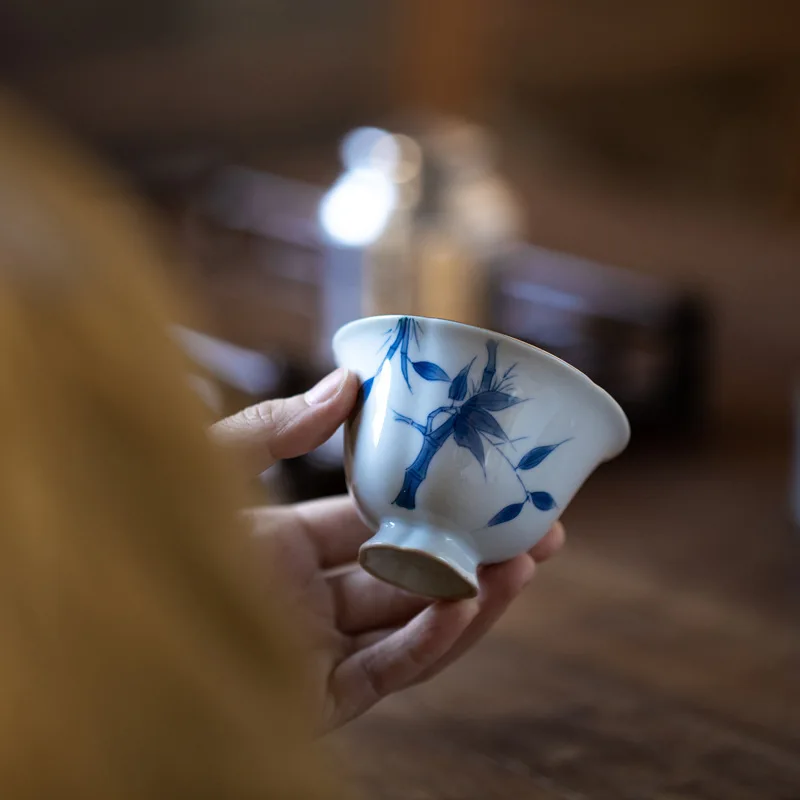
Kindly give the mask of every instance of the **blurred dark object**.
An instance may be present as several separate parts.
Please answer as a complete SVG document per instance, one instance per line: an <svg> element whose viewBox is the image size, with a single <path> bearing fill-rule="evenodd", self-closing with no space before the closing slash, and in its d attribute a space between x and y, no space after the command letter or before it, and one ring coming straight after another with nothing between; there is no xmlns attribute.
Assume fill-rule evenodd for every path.
<svg viewBox="0 0 800 800"><path fill-rule="evenodd" d="M791 476L790 497L791 514L795 525L800 529L800 377L795 382L793 397L793 438Z"/></svg>
<svg viewBox="0 0 800 800"><path fill-rule="evenodd" d="M709 310L702 296L641 275L530 246L521 246L512 254L495 263L492 272L491 328L543 348L580 369L619 400L630 419L635 435L695 435L703 426L706 415L709 348Z"/></svg>
<svg viewBox="0 0 800 800"><path fill-rule="evenodd" d="M207 332L227 342L286 361L314 365L320 360L320 342L328 339L324 300L327 252L318 230L316 215L322 191L317 187L230 164L217 167L202 180L190 185L184 194L170 200L176 232L187 256L189 274L183 283L193 291L202 310Z"/></svg>
<svg viewBox="0 0 800 800"><path fill-rule="evenodd" d="M325 0L145 0L104 3L93 0L67 0L55 4L41 0L6 0L0 9L0 69L4 81L88 140L113 156L176 153L194 147L287 148L336 136L339 131L369 115L385 113L390 100L383 87L391 65L386 56L387 7L369 0L341 0L333 5Z"/></svg>
<svg viewBox="0 0 800 800"><path fill-rule="evenodd" d="M304 456L281 461L281 486L284 502L298 502L322 497L342 494L347 492L342 461L342 440L340 429L332 439L316 451ZM284 397L302 393L323 377L324 372L295 363L287 366L275 395Z"/></svg>

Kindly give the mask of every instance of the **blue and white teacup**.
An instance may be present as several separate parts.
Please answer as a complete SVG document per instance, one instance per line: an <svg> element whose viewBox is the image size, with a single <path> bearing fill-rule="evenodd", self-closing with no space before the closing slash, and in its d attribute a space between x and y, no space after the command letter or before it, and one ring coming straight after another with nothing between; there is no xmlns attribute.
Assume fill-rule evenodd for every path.
<svg viewBox="0 0 800 800"><path fill-rule="evenodd" d="M334 336L333 347L337 363L356 373L362 381L358 404L345 429L345 464L348 486L362 517L377 533L360 548L359 560L364 569L381 579L412 592L435 598L471 597L478 593L478 566L502 562L530 549L544 536L591 473L626 448L631 432L623 411L611 396L574 367L535 347L501 334L445 320L403 316L365 318L344 326Z"/></svg>

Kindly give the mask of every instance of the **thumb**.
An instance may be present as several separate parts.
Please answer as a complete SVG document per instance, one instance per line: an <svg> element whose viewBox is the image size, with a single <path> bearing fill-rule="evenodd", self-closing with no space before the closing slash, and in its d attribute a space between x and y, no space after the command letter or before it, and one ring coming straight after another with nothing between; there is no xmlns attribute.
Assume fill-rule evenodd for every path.
<svg viewBox="0 0 800 800"><path fill-rule="evenodd" d="M245 461L247 468L255 474L259 474L281 459L300 456L315 449L326 441L346 419L354 406L358 390L358 381L355 375L341 367L329 374L305 394L285 399L268 400L243 410L213 425L211 431L212 437L222 445L237 450Z"/></svg>

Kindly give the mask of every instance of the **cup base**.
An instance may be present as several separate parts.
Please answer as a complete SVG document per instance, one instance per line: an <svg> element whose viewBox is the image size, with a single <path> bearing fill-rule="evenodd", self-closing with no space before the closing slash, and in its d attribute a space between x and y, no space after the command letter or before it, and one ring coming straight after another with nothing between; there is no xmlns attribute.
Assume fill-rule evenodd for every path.
<svg viewBox="0 0 800 800"><path fill-rule="evenodd" d="M423 523L411 523L406 520L384 519L377 533L360 547L359 562L363 569L379 579L412 593L436 599L460 599L476 597L479 587L477 574L478 558L470 544L458 535Z"/></svg>

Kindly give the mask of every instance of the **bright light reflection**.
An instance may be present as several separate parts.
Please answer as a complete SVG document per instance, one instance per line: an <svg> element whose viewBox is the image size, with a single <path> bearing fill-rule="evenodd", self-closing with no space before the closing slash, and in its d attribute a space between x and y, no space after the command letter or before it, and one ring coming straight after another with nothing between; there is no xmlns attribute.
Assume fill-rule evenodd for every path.
<svg viewBox="0 0 800 800"><path fill-rule="evenodd" d="M344 174L331 188L322 200L319 213L321 226L327 235L336 243L348 247L362 247L375 241L383 231L397 202L397 190L394 184L382 171L372 168L357 168Z"/></svg>
<svg viewBox="0 0 800 800"><path fill-rule="evenodd" d="M372 127L360 127L349 132L342 141L340 154L345 168L350 170L362 167L369 163L370 157L373 152L387 137L391 138L387 131Z"/></svg>

